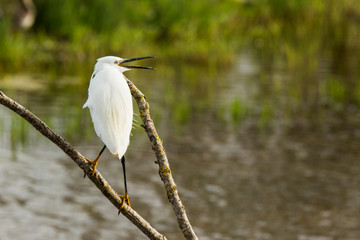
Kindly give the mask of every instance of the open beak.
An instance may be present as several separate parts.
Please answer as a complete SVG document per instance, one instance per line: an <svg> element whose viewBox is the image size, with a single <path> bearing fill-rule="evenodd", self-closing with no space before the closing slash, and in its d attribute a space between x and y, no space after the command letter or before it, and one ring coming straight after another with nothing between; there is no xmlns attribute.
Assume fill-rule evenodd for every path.
<svg viewBox="0 0 360 240"><path fill-rule="evenodd" d="M155 69L151 67L135 66L125 66L122 64L126 63L139 60L150 58L154 58L154 56L148 56L146 57L131 58L125 59L118 65L120 66L131 69Z"/></svg>

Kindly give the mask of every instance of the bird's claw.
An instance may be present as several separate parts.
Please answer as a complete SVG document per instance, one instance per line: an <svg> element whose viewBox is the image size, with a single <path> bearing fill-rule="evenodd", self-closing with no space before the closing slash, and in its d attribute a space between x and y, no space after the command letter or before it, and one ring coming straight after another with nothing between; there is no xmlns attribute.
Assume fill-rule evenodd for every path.
<svg viewBox="0 0 360 240"><path fill-rule="evenodd" d="M96 171L96 167L98 162L98 158L94 159L96 160L91 160L85 157L85 160L89 162L91 165L93 169L92 174L93 175L94 175ZM84 174L84 179L86 176L86 171Z"/></svg>
<svg viewBox="0 0 360 240"><path fill-rule="evenodd" d="M122 200L121 205L119 209L118 214L119 215L124 206L125 202L130 208L131 206L129 198L129 196L126 192L125 195L118 195Z"/></svg>

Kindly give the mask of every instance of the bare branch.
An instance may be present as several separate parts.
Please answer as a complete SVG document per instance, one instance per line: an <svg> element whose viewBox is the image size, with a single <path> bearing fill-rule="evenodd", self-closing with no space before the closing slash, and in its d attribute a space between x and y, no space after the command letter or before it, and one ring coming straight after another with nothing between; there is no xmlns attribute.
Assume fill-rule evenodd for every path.
<svg viewBox="0 0 360 240"><path fill-rule="evenodd" d="M189 240L193 240L198 239L190 223L186 214L185 209L180 199L176 185L171 173L170 166L167 158L166 153L155 127L150 115L149 105L146 100L144 95L131 81L127 79L127 82L130 88L132 94L136 101L138 105L144 128L149 138L156 156L159 167L158 172L167 192L168 199L172 206L178 222L179 226L183 233L185 238Z"/></svg>
<svg viewBox="0 0 360 240"><path fill-rule="evenodd" d="M122 200L105 179L101 175L98 171L93 175L89 164L82 155L60 136L53 132L45 123L24 107L4 94L0 90L0 103L13 111L22 117L32 125L36 129L60 148L85 172L88 177L111 203L118 209L121 207ZM150 239L158 239L165 240L166 238L155 229L143 218L134 210L125 204L124 205L120 212L142 231Z"/></svg>

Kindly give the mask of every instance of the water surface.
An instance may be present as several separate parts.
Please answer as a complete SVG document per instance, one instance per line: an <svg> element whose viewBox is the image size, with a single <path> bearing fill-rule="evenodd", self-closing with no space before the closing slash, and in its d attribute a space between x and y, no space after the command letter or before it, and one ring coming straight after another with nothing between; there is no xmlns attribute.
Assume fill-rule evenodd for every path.
<svg viewBox="0 0 360 240"><path fill-rule="evenodd" d="M200 239L265 239L332 240L339 239L354 240L360 238L360 164L359 160L360 112L356 81L360 79L356 73L350 78L333 68L326 57L314 68L289 69L276 61L272 65L249 49L240 54L234 65L216 69L178 64L159 63L155 72L135 72L127 74L145 94L150 104L152 116L168 155L173 175L192 224ZM110 204L67 156L20 118L5 108L0 106L0 239L145 239L144 235L125 218L117 215L117 210ZM28 108L64 137L88 158L94 158L102 146L93 129L88 110L81 108L87 97L88 76L59 76L29 73L5 75L0 80L1 90ZM155 158L146 135L141 127L135 127L127 155L128 182L132 206L156 228L170 239L183 239L154 164ZM121 163L106 151L97 168L119 193L123 192Z"/></svg>

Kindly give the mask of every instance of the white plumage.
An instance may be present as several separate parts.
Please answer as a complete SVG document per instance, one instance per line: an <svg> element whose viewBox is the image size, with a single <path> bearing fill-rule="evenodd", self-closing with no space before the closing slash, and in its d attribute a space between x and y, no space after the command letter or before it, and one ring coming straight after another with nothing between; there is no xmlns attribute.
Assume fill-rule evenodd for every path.
<svg viewBox="0 0 360 240"><path fill-rule="evenodd" d="M91 164L93 169L92 174L95 174L98 161L103 151L107 148L115 156L120 159L123 167L125 194L121 198L123 199L121 209L125 201L130 207L130 203L127 190L125 163L125 153L129 145L132 126L133 116L132 99L130 90L123 72L136 68L141 69L152 69L151 67L131 66L125 66L122 64L134 61L153 57L147 57L124 59L112 56L107 56L98 59L95 65L93 74L92 74L88 91L88 98L82 108L89 107L90 113L95 131L98 136L105 145L101 150L95 160L86 160Z"/></svg>
<svg viewBox="0 0 360 240"><path fill-rule="evenodd" d="M90 83L88 92L89 96L83 108L88 107L89 109L96 133L112 154L120 159L125 153L129 144L133 118L132 97L123 72L131 69L119 65L123 60L122 58L110 56L99 58L94 70Z"/></svg>

